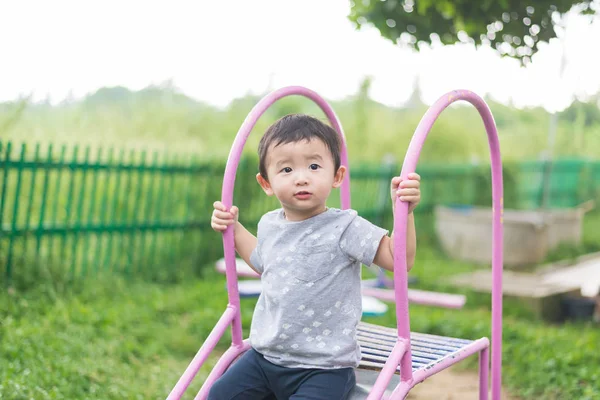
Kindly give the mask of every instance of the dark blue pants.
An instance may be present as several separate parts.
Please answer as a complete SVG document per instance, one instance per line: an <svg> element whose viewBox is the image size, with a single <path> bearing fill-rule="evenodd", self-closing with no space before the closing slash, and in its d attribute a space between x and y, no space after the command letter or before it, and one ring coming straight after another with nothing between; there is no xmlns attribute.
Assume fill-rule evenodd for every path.
<svg viewBox="0 0 600 400"><path fill-rule="evenodd" d="M346 400L356 384L354 368L333 369L316 369L290 368L278 366L264 359L262 355L251 348L231 366L213 385L208 396L209 400L257 399L282 400L291 399L295 400L306 399Z"/></svg>

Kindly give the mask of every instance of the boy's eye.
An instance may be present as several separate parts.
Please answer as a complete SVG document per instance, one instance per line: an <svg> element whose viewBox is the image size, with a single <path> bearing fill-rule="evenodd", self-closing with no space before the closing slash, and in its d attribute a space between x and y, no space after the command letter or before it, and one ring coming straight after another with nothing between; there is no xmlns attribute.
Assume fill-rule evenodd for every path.
<svg viewBox="0 0 600 400"><path fill-rule="evenodd" d="M289 167L286 167L281 170L281 171L287 173L289 173L293 170Z"/></svg>
<svg viewBox="0 0 600 400"><path fill-rule="evenodd" d="M321 167L317 164L312 164L308 167L312 170L316 170L320 168Z"/></svg>

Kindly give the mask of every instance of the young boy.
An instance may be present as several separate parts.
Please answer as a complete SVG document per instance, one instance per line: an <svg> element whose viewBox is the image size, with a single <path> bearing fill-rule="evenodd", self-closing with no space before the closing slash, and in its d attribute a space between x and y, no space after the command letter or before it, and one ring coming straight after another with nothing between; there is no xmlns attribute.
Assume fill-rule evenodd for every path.
<svg viewBox="0 0 600 400"><path fill-rule="evenodd" d="M367 265L375 264L388 270L393 270L393 239L387 236L387 231L358 216L355 211L326 208L326 202L332 189L341 186L346 170L340 163L341 140L334 129L314 118L304 115L288 115L275 122L262 137L259 146L259 172L256 179L268 196L276 195L282 208L267 213L260 219L256 238L238 222L238 209L234 206L227 211L221 202L215 202L211 222L213 229L221 232L234 223L235 248L240 257L261 275L262 292L257 302L251 326L250 339L252 346L212 387L208 399L346 399L355 385L354 369L360 361L360 349L356 337L356 329L361 317L361 263ZM397 197L410 203L407 233L407 263L409 270L415 261L416 237L412 212L420 200L420 176L411 173L406 181L394 176L391 182L392 201Z"/></svg>

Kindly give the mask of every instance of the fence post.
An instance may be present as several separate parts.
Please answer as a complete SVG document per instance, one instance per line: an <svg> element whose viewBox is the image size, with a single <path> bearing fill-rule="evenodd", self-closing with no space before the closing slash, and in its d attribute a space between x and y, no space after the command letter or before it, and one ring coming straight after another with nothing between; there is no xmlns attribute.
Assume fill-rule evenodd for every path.
<svg viewBox="0 0 600 400"><path fill-rule="evenodd" d="M12 220L11 229L9 236L8 252L7 256L6 277L7 283L10 285L12 278L12 264L14 241L16 234L18 220L19 204L18 200L20 193L22 178L23 165L25 160L26 150L26 145L22 143L20 156L17 169L17 181L15 191Z"/></svg>
<svg viewBox="0 0 600 400"><path fill-rule="evenodd" d="M0 232L4 235L4 211L6 202L7 184L8 179L9 163L12 145L10 141L6 145L6 154L4 158L2 188L0 195ZM0 239L0 245L3 243ZM2 144L0 141L0 147Z"/></svg>

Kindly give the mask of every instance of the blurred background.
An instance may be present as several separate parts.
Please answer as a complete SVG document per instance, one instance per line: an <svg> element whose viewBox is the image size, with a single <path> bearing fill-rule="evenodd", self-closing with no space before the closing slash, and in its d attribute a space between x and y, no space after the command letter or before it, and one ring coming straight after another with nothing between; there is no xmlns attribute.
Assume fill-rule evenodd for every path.
<svg viewBox="0 0 600 400"><path fill-rule="evenodd" d="M600 39L600 2L555 0L479 2L466 0L130 1L80 2L2 1L0 12L0 397L11 399L165 398L227 305L224 278L213 267L223 253L221 238L209 228L211 204L220 197L224 166L235 135L252 107L270 91L289 85L307 86L321 95L335 108L348 142L353 207L371 221L392 229L389 178L399 173L407 146L422 116L433 102L453 89L469 89L485 99L497 123L504 170L505 252L507 290L504 384L514 398L590 399L599 397L600 359L597 351L600 277L600 214L595 206L600 196L600 63L596 42ZM455 312L417 305L411 308L413 330L456 336L489 336L489 288L483 282L489 269L491 245L491 189L488 140L478 112L466 102L450 105L434 125L422 152L417 170L422 176L423 201L416 212L419 248L412 285L416 288L465 294L466 308ZM252 231L261 214L278 204L264 197L254 179L257 170L256 147L264 128L284 114L302 112L325 118L320 109L305 98L294 96L276 102L259 121L247 143L236 181L235 201L242 211L241 218ZM245 329L249 325L255 298L243 299ZM386 314L372 320L393 327L394 306ZM531 301L536 286L548 285L544 300ZM194 382L196 392L211 367L207 365ZM474 373L475 363L466 363L466 374ZM222 352L228 344L224 338L217 350ZM336 195L330 205L339 206Z"/></svg>

